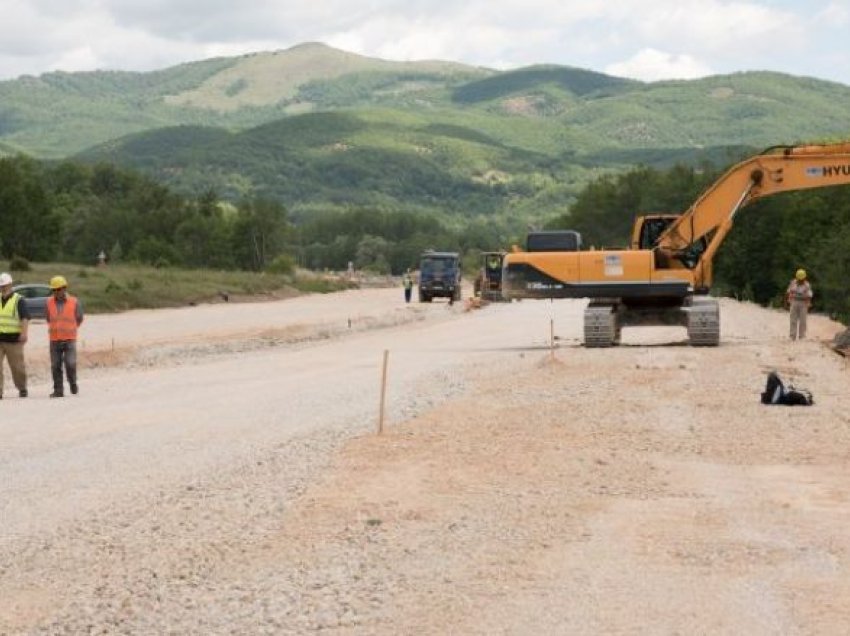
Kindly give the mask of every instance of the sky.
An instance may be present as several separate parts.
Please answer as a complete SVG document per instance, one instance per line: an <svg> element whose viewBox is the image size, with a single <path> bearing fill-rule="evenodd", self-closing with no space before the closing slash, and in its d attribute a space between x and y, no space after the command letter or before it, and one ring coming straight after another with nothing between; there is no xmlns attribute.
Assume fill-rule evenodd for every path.
<svg viewBox="0 0 850 636"><path fill-rule="evenodd" d="M535 64L561 64L640 80L685 79L749 70L769 70L850 84L850 0L735 0L311 0L0 0L0 80L53 71L125 70L148 71L202 59L284 49L306 42L321 42L351 52L391 60L446 60L505 70Z"/></svg>

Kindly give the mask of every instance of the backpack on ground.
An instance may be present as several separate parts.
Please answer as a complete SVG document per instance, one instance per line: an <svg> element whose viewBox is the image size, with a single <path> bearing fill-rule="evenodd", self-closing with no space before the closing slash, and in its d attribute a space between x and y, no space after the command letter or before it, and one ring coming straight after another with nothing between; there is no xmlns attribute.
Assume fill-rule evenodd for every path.
<svg viewBox="0 0 850 636"><path fill-rule="evenodd" d="M782 381L776 372L770 372L767 377L766 386L764 391L761 395L761 402L764 404L779 404L785 391L783 382Z"/></svg>
<svg viewBox="0 0 850 636"><path fill-rule="evenodd" d="M787 388L777 372L769 372L767 379L765 389L761 394L761 403L771 405L803 405L808 406L813 404L814 402L811 392L805 389L800 389L788 384Z"/></svg>
<svg viewBox="0 0 850 636"><path fill-rule="evenodd" d="M811 392L805 389L798 389L792 386L789 386L785 393L783 404L794 406L795 405L811 406L814 402Z"/></svg>

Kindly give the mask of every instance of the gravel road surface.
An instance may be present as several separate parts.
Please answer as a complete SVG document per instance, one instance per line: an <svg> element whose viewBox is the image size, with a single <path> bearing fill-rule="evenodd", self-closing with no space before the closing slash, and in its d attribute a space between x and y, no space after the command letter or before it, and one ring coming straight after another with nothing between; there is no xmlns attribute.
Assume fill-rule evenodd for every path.
<svg viewBox="0 0 850 636"><path fill-rule="evenodd" d="M396 289L355 291L256 304L238 303L92 317L83 326L81 395L50 401L43 326L36 324L27 349L33 372L29 398L0 401L0 634L125 633L221 634L330 632L344 634L706 633L841 633L850 622L850 472L850 416L846 363L822 345L842 327L815 315L807 342L787 342L787 314L724 299L721 347L708 349L683 347L684 330L665 328L624 330L624 346L606 351L580 347L582 301L501 303L468 312L462 304L403 305ZM757 400L770 369L813 391L815 407L764 407ZM387 432L375 436L382 351L390 350ZM559 346L549 352L550 320Z"/></svg>

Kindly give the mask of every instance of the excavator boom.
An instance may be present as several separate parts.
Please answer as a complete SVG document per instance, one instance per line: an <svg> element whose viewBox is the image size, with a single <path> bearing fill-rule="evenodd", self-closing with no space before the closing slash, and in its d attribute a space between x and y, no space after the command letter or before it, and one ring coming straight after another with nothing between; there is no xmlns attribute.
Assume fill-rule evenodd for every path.
<svg viewBox="0 0 850 636"><path fill-rule="evenodd" d="M826 145L788 146L773 147L732 167L699 197L658 239L655 247L668 257L675 257L704 237L708 244L695 268L695 281L697 286L709 288L711 284L711 262L732 226L735 215L744 206L758 199L778 193L846 184L850 183L850 142Z"/></svg>

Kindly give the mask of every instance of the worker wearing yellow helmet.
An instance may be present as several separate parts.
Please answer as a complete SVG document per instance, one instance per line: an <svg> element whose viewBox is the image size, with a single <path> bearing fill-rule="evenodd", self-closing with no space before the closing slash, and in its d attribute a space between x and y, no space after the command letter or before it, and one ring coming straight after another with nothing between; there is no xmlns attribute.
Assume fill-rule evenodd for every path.
<svg viewBox="0 0 850 636"><path fill-rule="evenodd" d="M786 300L790 310L790 340L804 339L806 332L807 314L810 307L813 295L812 288L808 280L807 274L804 269L798 269L795 274L787 289L786 296Z"/></svg>
<svg viewBox="0 0 850 636"><path fill-rule="evenodd" d="M82 323L84 318L82 303L75 297L67 293L68 281L60 274L50 279L51 296L46 304L46 316L50 346L51 369L54 388L51 398L64 397L63 367L72 394L78 394L76 344L78 328Z"/></svg>

